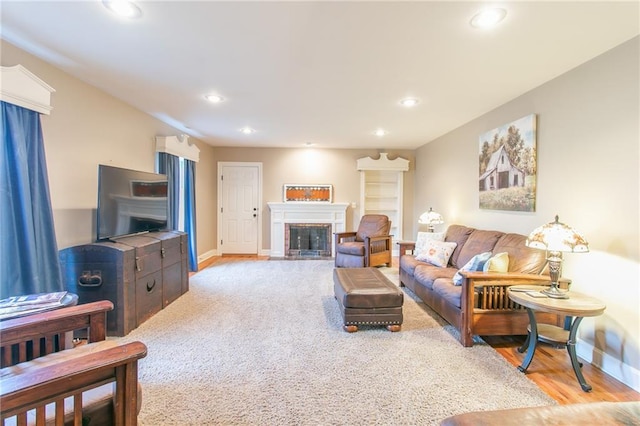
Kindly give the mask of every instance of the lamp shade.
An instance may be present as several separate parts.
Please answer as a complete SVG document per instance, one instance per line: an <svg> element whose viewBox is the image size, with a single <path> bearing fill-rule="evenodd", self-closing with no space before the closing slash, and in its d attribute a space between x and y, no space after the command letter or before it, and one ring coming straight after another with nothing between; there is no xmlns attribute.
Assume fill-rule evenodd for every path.
<svg viewBox="0 0 640 426"><path fill-rule="evenodd" d="M589 252L588 243L580 234L564 223L560 223L556 214L555 221L541 226L533 230L529 235L526 241L526 246L549 251L566 252Z"/></svg>
<svg viewBox="0 0 640 426"><path fill-rule="evenodd" d="M419 217L419 221L417 221L421 224L433 225L440 224L444 223L443 217L439 213L435 212L430 207L429 211L425 212Z"/></svg>

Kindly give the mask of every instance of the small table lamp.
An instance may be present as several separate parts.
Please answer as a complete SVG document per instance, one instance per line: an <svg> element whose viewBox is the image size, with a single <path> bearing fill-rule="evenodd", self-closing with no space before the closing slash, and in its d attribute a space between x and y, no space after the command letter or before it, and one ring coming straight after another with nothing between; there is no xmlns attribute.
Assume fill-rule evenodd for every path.
<svg viewBox="0 0 640 426"><path fill-rule="evenodd" d="M555 221L541 226L533 230L528 237L525 244L529 247L546 250L550 273L551 283L551 287L547 290L541 292L550 297L564 299L569 298L566 292L561 292L558 288L558 281L561 273L562 257L562 252L588 252L589 250L587 241L583 237L570 227L563 223L560 223L556 214Z"/></svg>
<svg viewBox="0 0 640 426"><path fill-rule="evenodd" d="M439 213L435 212L430 207L429 211L423 213L419 218L418 224L424 224L428 225L428 232L434 232L436 224L440 224L444 223L443 218Z"/></svg>

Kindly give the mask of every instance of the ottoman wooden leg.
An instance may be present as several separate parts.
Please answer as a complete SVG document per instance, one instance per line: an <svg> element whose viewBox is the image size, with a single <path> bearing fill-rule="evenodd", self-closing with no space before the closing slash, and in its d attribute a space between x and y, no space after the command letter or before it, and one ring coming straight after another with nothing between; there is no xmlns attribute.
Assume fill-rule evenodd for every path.
<svg viewBox="0 0 640 426"><path fill-rule="evenodd" d="M343 327L345 331L350 333L357 332L358 330L358 326L356 325L344 325Z"/></svg>
<svg viewBox="0 0 640 426"><path fill-rule="evenodd" d="M395 324L391 325L387 325L387 329L392 332L396 332L400 331L401 327L401 325Z"/></svg>

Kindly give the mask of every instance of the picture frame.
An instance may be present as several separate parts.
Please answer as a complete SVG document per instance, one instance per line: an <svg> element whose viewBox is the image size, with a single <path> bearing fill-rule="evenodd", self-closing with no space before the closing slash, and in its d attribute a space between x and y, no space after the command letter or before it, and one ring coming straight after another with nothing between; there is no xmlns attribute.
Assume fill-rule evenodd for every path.
<svg viewBox="0 0 640 426"><path fill-rule="evenodd" d="M537 169L537 138L536 114L531 114L484 133L479 136L479 209L535 212Z"/></svg>
<svg viewBox="0 0 640 426"><path fill-rule="evenodd" d="M298 202L313 203L332 203L332 185L320 184L284 184L283 189L283 201L286 203Z"/></svg>

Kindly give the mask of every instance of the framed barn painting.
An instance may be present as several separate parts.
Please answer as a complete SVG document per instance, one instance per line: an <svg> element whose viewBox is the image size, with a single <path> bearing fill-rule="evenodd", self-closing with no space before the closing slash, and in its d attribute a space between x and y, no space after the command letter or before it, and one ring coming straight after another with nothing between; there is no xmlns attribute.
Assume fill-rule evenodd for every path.
<svg viewBox="0 0 640 426"><path fill-rule="evenodd" d="M536 143L536 114L531 114L480 135L479 142L479 206L481 209L535 212L537 160Z"/></svg>

